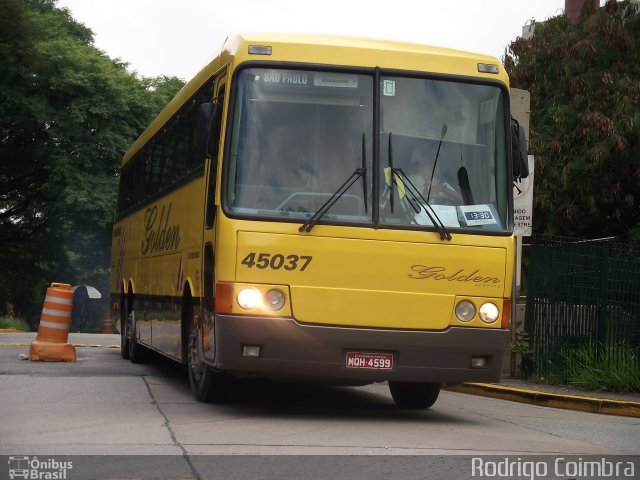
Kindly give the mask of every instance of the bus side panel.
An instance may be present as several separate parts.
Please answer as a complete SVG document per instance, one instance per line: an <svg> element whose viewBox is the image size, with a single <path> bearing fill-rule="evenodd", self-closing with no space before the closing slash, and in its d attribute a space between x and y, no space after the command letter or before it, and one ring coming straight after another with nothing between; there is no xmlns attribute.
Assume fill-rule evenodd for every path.
<svg viewBox="0 0 640 480"><path fill-rule="evenodd" d="M182 331L181 327L182 303L186 285L190 285L190 296L196 295L191 287L196 283L199 287L203 224L204 216L204 175L194 180L158 202L158 206L163 205L168 213L171 208L171 213L157 219L157 228L149 226L149 220L144 225L142 254L147 241L154 241L152 231L157 234L156 240L159 247L152 254L152 284L148 294L153 296L161 308L152 317L152 348L178 359L182 359ZM164 242L164 247L175 247L173 251L161 248ZM196 261L189 261L190 257Z"/></svg>
<svg viewBox="0 0 640 480"><path fill-rule="evenodd" d="M202 237L204 213L204 177L200 175L172 193L157 200L117 223L112 240L111 280L112 298L119 298L120 285L124 283L126 289L130 278L135 283L134 306L140 342L160 352L180 360L182 359L182 333L181 329L182 305L185 285L190 285L191 296L196 297L195 302L199 302L202 251ZM119 316L120 312L114 308L114 313Z"/></svg>

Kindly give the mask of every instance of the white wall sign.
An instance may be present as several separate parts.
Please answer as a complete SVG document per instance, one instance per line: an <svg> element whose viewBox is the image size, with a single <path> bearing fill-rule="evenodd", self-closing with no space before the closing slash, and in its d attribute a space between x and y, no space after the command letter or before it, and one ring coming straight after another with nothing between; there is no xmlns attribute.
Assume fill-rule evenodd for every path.
<svg viewBox="0 0 640 480"><path fill-rule="evenodd" d="M528 155L529 172L529 176L523 180L514 182L514 234L517 236L532 236L533 196L534 172L534 155Z"/></svg>

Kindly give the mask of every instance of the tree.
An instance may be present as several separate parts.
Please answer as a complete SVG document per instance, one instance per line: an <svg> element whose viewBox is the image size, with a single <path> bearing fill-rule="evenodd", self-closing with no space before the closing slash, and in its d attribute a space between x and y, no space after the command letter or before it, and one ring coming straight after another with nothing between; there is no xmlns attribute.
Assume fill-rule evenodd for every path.
<svg viewBox="0 0 640 480"><path fill-rule="evenodd" d="M0 314L9 301L18 313L35 314L41 306L43 288L51 281L92 284L108 294L108 264L112 217L116 197L119 162L127 148L183 83L174 77L142 79L127 71L127 64L110 59L93 45L93 32L73 19L67 10L56 8L54 0L0 0L0 197L0 262L5 267L0 283Z"/></svg>
<svg viewBox="0 0 640 480"><path fill-rule="evenodd" d="M503 60L514 87L526 89L531 92L530 151L536 158L534 209L534 232L583 237L626 236L639 233L640 211L640 73L640 12L628 3L609 0L603 8L594 11L591 2L587 2L580 18L575 24L562 14L536 26L530 39L519 38L510 44Z"/></svg>

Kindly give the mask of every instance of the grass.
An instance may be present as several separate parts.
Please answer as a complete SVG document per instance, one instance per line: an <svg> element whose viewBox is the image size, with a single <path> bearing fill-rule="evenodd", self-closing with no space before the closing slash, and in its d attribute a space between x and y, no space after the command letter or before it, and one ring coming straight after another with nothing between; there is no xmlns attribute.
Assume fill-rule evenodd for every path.
<svg viewBox="0 0 640 480"><path fill-rule="evenodd" d="M20 319L7 317L0 317L0 330L5 329L13 330L17 330L27 332L32 331L30 325L25 321Z"/></svg>
<svg viewBox="0 0 640 480"><path fill-rule="evenodd" d="M622 345L618 345L614 348L605 346L585 345L565 354L566 368L566 382L573 386L589 390L602 390L620 392L640 392L640 356L637 349Z"/></svg>

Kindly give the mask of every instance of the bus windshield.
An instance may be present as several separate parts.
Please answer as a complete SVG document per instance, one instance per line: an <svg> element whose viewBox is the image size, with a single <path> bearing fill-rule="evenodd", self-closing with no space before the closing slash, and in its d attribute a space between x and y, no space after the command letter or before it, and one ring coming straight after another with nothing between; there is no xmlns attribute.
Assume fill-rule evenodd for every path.
<svg viewBox="0 0 640 480"><path fill-rule="evenodd" d="M259 68L243 69L237 80L225 195L227 211L233 216L270 220L303 222L315 214L359 167L364 172L321 217L319 224L348 224L389 228L434 229L434 220L449 230L507 231L508 197L506 123L503 90L495 85L398 75L381 74L378 89L374 88L374 74ZM378 137L374 136L374 125L379 125ZM377 96L380 109L373 109ZM373 178L379 179L374 193Z"/></svg>

